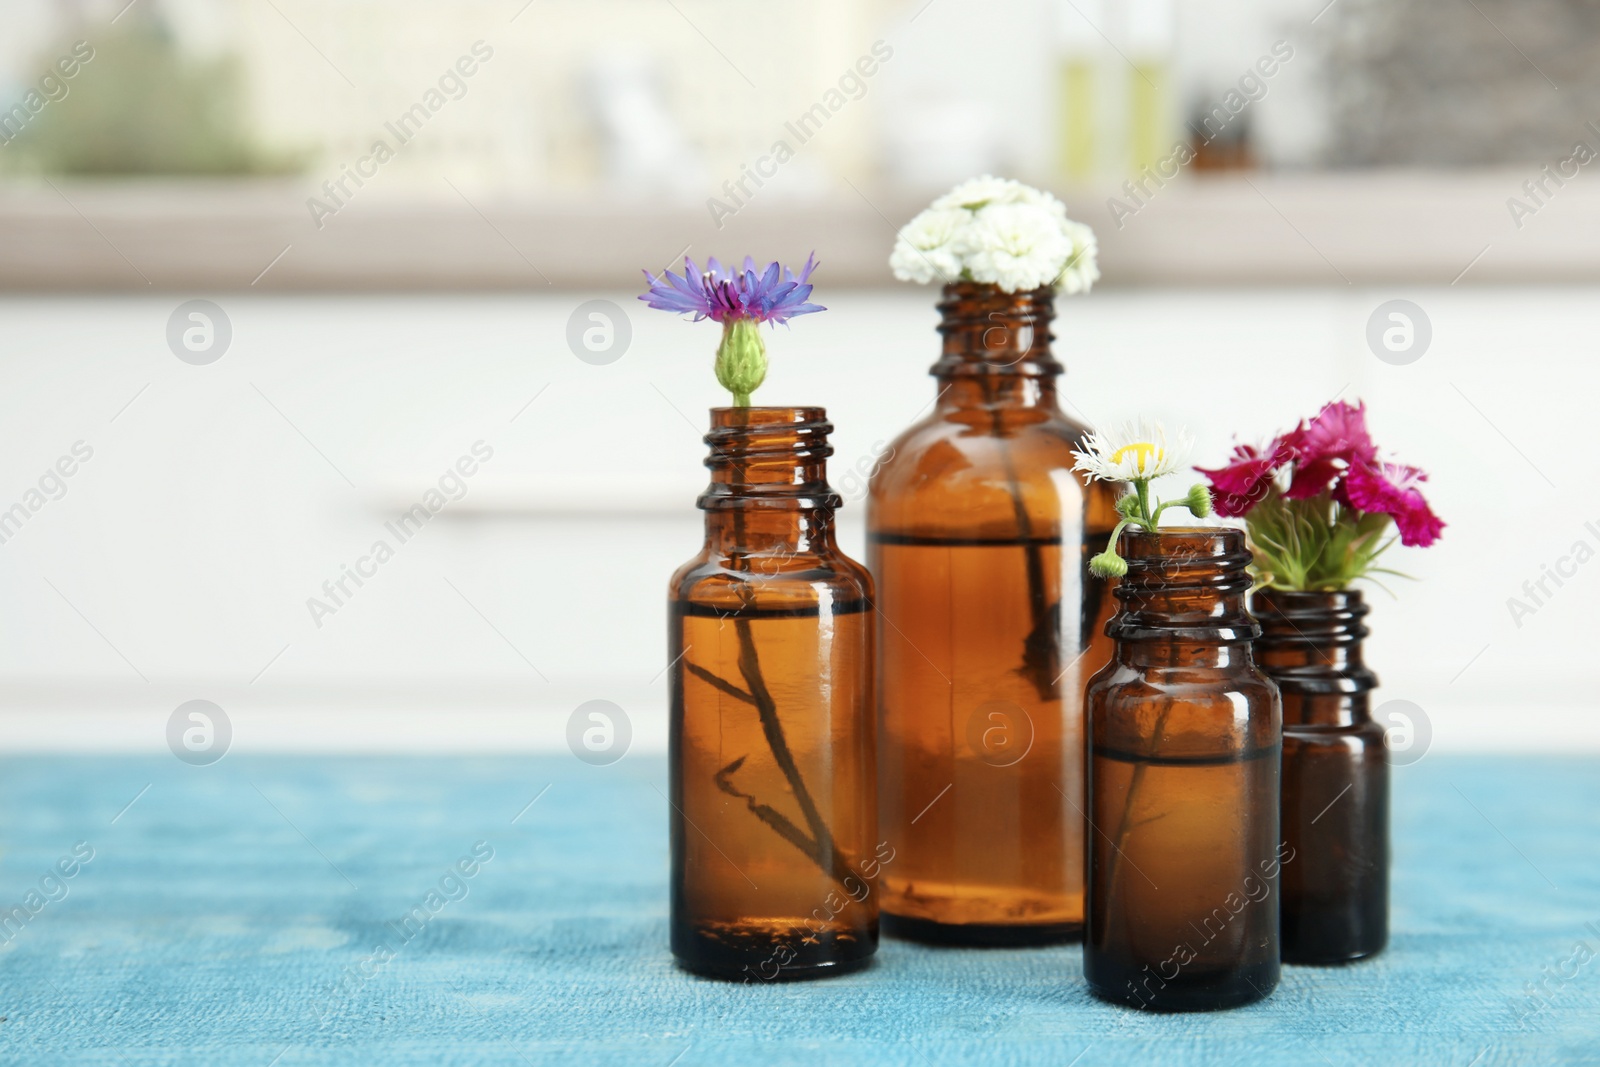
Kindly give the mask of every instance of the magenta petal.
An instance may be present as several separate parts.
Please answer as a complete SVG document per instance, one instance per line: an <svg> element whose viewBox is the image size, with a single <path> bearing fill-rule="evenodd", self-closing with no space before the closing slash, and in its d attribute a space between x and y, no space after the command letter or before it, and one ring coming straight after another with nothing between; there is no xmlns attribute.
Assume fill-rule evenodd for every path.
<svg viewBox="0 0 1600 1067"><path fill-rule="evenodd" d="M1315 418L1302 430L1296 432L1296 445L1300 462L1312 462L1317 460L1374 461L1376 451L1366 427L1364 402L1354 407L1342 401L1335 401L1324 406Z"/></svg>
<svg viewBox="0 0 1600 1067"><path fill-rule="evenodd" d="M1290 457L1290 452L1279 438L1266 452L1249 445L1237 445L1228 465L1217 469L1195 468L1211 481L1214 509L1221 517L1234 517L1246 514L1271 491L1276 473Z"/></svg>
<svg viewBox="0 0 1600 1067"><path fill-rule="evenodd" d="M1438 539L1445 525L1433 512L1418 487L1427 476L1416 468L1392 463L1356 463L1348 469L1342 485L1342 494L1351 506L1363 512L1388 514L1394 518L1403 546L1429 547Z"/></svg>
<svg viewBox="0 0 1600 1067"><path fill-rule="evenodd" d="M1304 499L1314 497L1329 490L1342 470L1331 459L1318 458L1307 462L1296 463L1288 489L1283 493L1287 499Z"/></svg>

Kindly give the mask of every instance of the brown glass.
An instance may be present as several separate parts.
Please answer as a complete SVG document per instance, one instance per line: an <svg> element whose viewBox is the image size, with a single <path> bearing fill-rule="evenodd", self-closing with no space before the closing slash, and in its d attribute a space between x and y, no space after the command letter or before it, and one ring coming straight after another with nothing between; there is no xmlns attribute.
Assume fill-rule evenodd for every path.
<svg viewBox="0 0 1600 1067"><path fill-rule="evenodd" d="M1115 592L1121 608L1109 628L1117 643L1115 659L1090 682L1087 693L1089 728L1088 817L1091 825L1084 968L1092 993L1105 999L1155 1011L1213 1010L1248 1003L1269 996L1279 979L1279 873L1299 860L1279 839L1280 709L1278 689L1252 662L1251 643L1260 629L1245 609L1250 556L1239 529L1182 528L1153 533L1127 530L1119 542L1129 570Z"/></svg>
<svg viewBox="0 0 1600 1067"><path fill-rule="evenodd" d="M1064 368L1051 356L1052 291L1007 294L992 286L962 283L946 286L940 303L943 355L932 369L938 388L931 412L897 438L872 478L869 502L869 560L879 591L880 832L897 853L884 878L884 925L891 935L947 944L1028 945L1078 937L1083 917L1082 685L1112 654L1102 627L1111 615L1111 597L1086 568L1116 522L1114 488L1098 483L1089 489L1071 469L1087 430L1057 407L1056 380Z"/></svg>
<svg viewBox="0 0 1600 1067"><path fill-rule="evenodd" d="M702 975L755 983L811 978L856 970L868 963L878 944L878 870L895 858L876 838L872 583L866 569L839 552L833 515L841 501L826 482L829 425L821 408L714 408L709 435L711 484L698 503L705 512L706 542L700 553L674 573L669 590L671 853L671 943L679 965Z"/></svg>
<svg viewBox="0 0 1600 1067"><path fill-rule="evenodd" d="M1362 620L1369 611L1359 591L1305 592L1264 589L1254 594L1253 607L1264 631L1256 646L1258 662L1282 691L1284 726L1282 801L1283 834L1298 858L1284 868L1282 887L1282 950L1285 963L1340 964L1379 953L1387 941L1389 861L1389 777L1383 727L1370 718L1369 695L1379 680L1363 663L1362 640L1369 632Z"/></svg>

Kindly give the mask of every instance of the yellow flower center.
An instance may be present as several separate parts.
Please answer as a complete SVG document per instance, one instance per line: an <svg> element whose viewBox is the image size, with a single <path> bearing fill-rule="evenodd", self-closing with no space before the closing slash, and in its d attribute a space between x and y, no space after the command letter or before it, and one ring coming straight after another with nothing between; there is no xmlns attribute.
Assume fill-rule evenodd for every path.
<svg viewBox="0 0 1600 1067"><path fill-rule="evenodd" d="M1141 474L1154 467L1159 460L1160 450L1157 445L1149 442L1134 442L1118 449L1111 455L1111 461L1114 465L1122 463L1125 456L1132 454L1135 458L1135 469Z"/></svg>

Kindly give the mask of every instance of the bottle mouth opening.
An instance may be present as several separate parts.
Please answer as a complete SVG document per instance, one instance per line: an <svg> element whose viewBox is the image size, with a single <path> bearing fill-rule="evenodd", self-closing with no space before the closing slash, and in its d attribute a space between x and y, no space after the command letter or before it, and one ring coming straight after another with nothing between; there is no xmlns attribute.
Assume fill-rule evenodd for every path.
<svg viewBox="0 0 1600 1067"><path fill-rule="evenodd" d="M1362 591L1358 589L1320 590L1293 590L1264 586L1254 592L1255 598L1261 603L1287 614L1305 611L1315 612L1333 610L1359 610L1364 613L1370 609L1365 605Z"/></svg>
<svg viewBox="0 0 1600 1067"><path fill-rule="evenodd" d="M1046 306L1053 306L1055 290L1052 286L1042 286L1034 289L1009 292L1002 289L996 284L963 279L948 281L942 286L940 304L957 301L977 301L1018 305L1028 303Z"/></svg>
<svg viewBox="0 0 1600 1067"><path fill-rule="evenodd" d="M1151 567L1179 568L1194 566L1226 570L1248 566L1254 559L1246 545L1243 531L1233 527L1215 526L1173 526L1153 531L1131 526L1121 534L1121 554L1131 567L1141 564Z"/></svg>
<svg viewBox="0 0 1600 1067"><path fill-rule="evenodd" d="M812 405L791 406L779 405L766 405L745 407L719 406L710 408L710 423L712 428L757 429L822 425L831 430L824 407Z"/></svg>
<svg viewBox="0 0 1600 1067"><path fill-rule="evenodd" d="M1124 534L1131 537L1155 538L1188 536L1192 537L1221 535L1226 533L1243 534L1235 527L1216 525L1169 525L1150 530L1140 527L1129 527Z"/></svg>

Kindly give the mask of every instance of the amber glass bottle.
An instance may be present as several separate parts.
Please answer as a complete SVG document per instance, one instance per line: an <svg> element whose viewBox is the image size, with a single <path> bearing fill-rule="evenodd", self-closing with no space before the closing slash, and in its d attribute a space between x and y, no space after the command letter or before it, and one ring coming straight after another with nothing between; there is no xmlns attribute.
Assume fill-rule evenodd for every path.
<svg viewBox="0 0 1600 1067"><path fill-rule="evenodd" d="M867 570L838 551L833 516L841 501L826 482L829 425L821 408L714 408L708 461L713 481L698 502L706 517L706 545L671 580L669 595L671 826L671 943L679 964L703 975L753 983L818 977L858 969L869 961L878 941L878 874L894 853L876 846L872 584Z"/></svg>
<svg viewBox="0 0 1600 1067"><path fill-rule="evenodd" d="M1080 935L1083 918L1082 686L1110 656L1111 642L1101 633L1113 603L1102 582L1089 580L1087 564L1117 521L1113 487L1085 485L1071 469L1086 429L1058 409L1055 383L1063 368L1051 355L1052 291L1009 294L983 284L946 285L940 305L943 355L932 369L939 387L930 414L897 437L872 479L869 506L869 563L879 587L880 834L897 852L884 876L883 916L887 933L943 944L1035 945Z"/></svg>
<svg viewBox="0 0 1600 1067"><path fill-rule="evenodd" d="M1377 954L1387 941L1389 849L1389 778L1383 726L1370 720L1369 694L1379 680L1363 663L1362 642L1368 631L1362 620L1369 610L1359 591L1305 592L1260 589L1252 603L1264 632L1256 645L1258 662L1282 691L1284 726L1282 801L1283 835L1298 857L1282 871L1282 949L1285 962L1308 964L1340 963Z"/></svg>
<svg viewBox="0 0 1600 1067"><path fill-rule="evenodd" d="M1117 643L1115 659L1088 686L1090 846L1084 968L1091 990L1102 998L1156 1011L1212 1010L1247 1003L1270 995L1279 978L1279 869L1300 861L1279 839L1280 709L1278 689L1252 662L1251 643L1260 629L1245 609L1250 555L1239 530L1212 528L1124 532L1120 550L1129 568L1115 593L1122 606L1109 628Z"/></svg>

